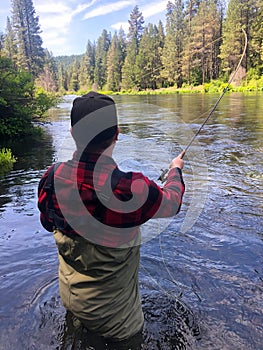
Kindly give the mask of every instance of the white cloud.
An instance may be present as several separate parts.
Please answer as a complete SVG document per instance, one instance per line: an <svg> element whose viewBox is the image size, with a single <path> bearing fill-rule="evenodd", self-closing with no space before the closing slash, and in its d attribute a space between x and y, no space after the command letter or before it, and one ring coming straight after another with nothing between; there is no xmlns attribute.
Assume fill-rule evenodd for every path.
<svg viewBox="0 0 263 350"><path fill-rule="evenodd" d="M151 3L146 5L141 8L141 13L142 11L143 16L145 19L160 13L166 10L167 5L167 1L165 0L166 1L162 1Z"/></svg>
<svg viewBox="0 0 263 350"><path fill-rule="evenodd" d="M47 16L41 16L40 20L41 28L45 30L50 30L55 29L53 28L60 29L61 31L65 31L68 29L69 25L71 22L72 18L70 14L62 14L64 13L57 15L50 14Z"/></svg>
<svg viewBox="0 0 263 350"><path fill-rule="evenodd" d="M35 8L37 13L40 13L41 15L46 14L57 14L62 13L71 12L71 9L63 3L59 3L51 2L43 4L43 2L41 3L36 3Z"/></svg>
<svg viewBox="0 0 263 350"><path fill-rule="evenodd" d="M80 13L90 7L95 4L98 0L93 0L88 4L86 4L78 5L75 11L74 10L74 15Z"/></svg>
<svg viewBox="0 0 263 350"><path fill-rule="evenodd" d="M43 40L43 46L54 52L55 55L73 51L82 41L86 40L86 35L96 35L95 31L89 29L89 24L83 21L75 24L74 22L78 15L82 16L85 19L102 16L119 11L126 8L127 12L126 17L120 17L116 12L116 22L111 25L112 29L119 30L121 26L126 33L129 27L128 21L131 8L137 4L145 19L160 13L166 9L167 0L163 1L149 0L142 0L138 1L134 0L111 0L111 2L104 0L34 0L34 5L36 12L39 17L39 21L42 31L41 36ZM10 2L10 0L1 0L0 15L0 24L4 31L6 20L6 16L10 14L10 10L7 5L3 6L2 2ZM78 33L83 33L82 37L73 38L75 29L78 29ZM101 22L98 18L98 28L103 25L104 17Z"/></svg>
<svg viewBox="0 0 263 350"><path fill-rule="evenodd" d="M129 25L128 21L124 22L119 22L112 25L111 26L113 29L118 30L122 27L122 29L126 32L128 32L129 26Z"/></svg>
<svg viewBox="0 0 263 350"><path fill-rule="evenodd" d="M67 43L68 39L68 35L70 28L75 16L94 4L97 0L92 0L89 4L77 5L69 0L61 2L62 1L49 0L45 1L45 3L41 0L35 0L35 6L36 14L39 15L39 21L42 31L41 36L43 40L45 47L52 51L54 50L56 55L61 54L66 51L71 49L69 43Z"/></svg>
<svg viewBox="0 0 263 350"><path fill-rule="evenodd" d="M142 14L144 18L145 19L149 18L155 15L163 12L166 11L167 1L168 0L163 0L165 1L154 2L141 7L139 7L139 11L143 13ZM118 22L111 25L112 28L116 30L118 30L122 27L125 32L127 33L129 29L129 27L128 18L126 22Z"/></svg>
<svg viewBox="0 0 263 350"><path fill-rule="evenodd" d="M43 1L38 0L35 6L36 12L39 16L39 21L41 26L42 32L42 37L44 41L49 44L50 40L60 37L62 41L63 38L68 31L70 25L72 21L73 14L72 13L72 9L65 4L65 2L62 3L60 2L55 3L54 1L45 2L43 5Z"/></svg>
<svg viewBox="0 0 263 350"><path fill-rule="evenodd" d="M131 1L119 1L117 2L108 4L100 6L89 12L84 15L83 19L87 19L104 15L118 11L131 5Z"/></svg>

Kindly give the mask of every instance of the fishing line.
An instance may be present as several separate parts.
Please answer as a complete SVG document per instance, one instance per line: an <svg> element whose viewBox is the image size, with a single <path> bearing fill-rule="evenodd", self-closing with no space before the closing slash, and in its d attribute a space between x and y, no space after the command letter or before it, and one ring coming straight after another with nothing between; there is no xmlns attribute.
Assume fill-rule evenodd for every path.
<svg viewBox="0 0 263 350"><path fill-rule="evenodd" d="M225 94L233 80L236 74L239 69L245 55L247 47L247 35L243 28L242 27L243 34L244 32L245 42L244 49L240 59L236 68L234 72L230 78L226 86L211 110L203 122L198 130L192 138L186 147L184 151L186 154L186 152L189 148L195 139L199 134L202 129L213 113L216 109L219 103Z"/></svg>
<svg viewBox="0 0 263 350"><path fill-rule="evenodd" d="M248 40L247 39L247 35L244 29L242 27L242 31L244 35L245 41L243 52L236 68L234 72L231 76L226 86L214 105L201 125L190 141L187 145L184 150L184 153L182 157L183 158L185 154L194 141L201 131L216 109L218 105L227 91L235 76L239 69L246 52ZM162 170L162 172L158 179L162 182L166 182L167 176L169 169L164 169L166 170Z"/></svg>
<svg viewBox="0 0 263 350"><path fill-rule="evenodd" d="M246 52L247 46L247 35L243 28L242 27L242 31L244 35L245 41L243 52L236 68L234 72L230 78L227 84L222 93L219 97L211 110L205 119L186 147L183 154L182 158L200 132L213 113L216 109L219 103L225 94L239 69ZM165 268L168 274L171 278L173 283L182 290L180 292L177 297L177 298L181 298L183 293L182 288L180 288L178 283L173 276L169 268L166 263L161 241L161 233L159 236L159 245L161 253L162 260ZM167 175L169 170L167 168L166 170L162 171L162 173L158 179L162 181L162 182L166 181ZM191 285L192 289L192 292L196 295L200 302L201 301L202 301L201 297L199 296L197 292L193 287L193 285Z"/></svg>

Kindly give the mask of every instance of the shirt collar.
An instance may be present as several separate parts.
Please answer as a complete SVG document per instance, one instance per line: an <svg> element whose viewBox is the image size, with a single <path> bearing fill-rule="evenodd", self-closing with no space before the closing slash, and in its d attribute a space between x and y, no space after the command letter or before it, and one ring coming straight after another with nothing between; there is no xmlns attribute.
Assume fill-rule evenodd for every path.
<svg viewBox="0 0 263 350"><path fill-rule="evenodd" d="M99 162L102 164L108 164L116 166L116 164L112 157L109 156L104 154L92 152L93 153L87 152L79 152L77 149L73 154L73 160L75 161L87 163L97 163L99 158Z"/></svg>

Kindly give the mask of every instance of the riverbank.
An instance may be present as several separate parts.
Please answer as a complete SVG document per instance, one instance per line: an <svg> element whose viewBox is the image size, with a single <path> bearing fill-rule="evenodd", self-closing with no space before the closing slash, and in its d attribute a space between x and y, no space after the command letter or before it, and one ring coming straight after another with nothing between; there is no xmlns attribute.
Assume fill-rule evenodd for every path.
<svg viewBox="0 0 263 350"><path fill-rule="evenodd" d="M160 95L179 94L206 93L204 94L222 93L228 84L227 82L223 82L218 80L215 80L208 83L202 85L196 86L190 86L186 85L181 88L171 87L162 88L156 89L148 89L144 90L134 89L118 91L119 92L104 89L102 90L98 90L98 92L109 95ZM247 81L243 81L242 85L237 85L233 82L228 88L228 92L254 93L263 93L263 76L259 79L254 79ZM82 95L88 92L86 91L80 90L76 92L72 90L66 94L71 94Z"/></svg>

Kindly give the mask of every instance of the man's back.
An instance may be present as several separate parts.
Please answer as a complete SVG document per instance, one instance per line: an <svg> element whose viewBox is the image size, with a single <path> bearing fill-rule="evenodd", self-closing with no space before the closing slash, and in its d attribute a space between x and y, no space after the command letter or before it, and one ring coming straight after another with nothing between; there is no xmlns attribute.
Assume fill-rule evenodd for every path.
<svg viewBox="0 0 263 350"><path fill-rule="evenodd" d="M172 161L165 185L162 188L139 172L121 172L112 158L112 153L119 134L115 104L113 100L106 96L92 92L74 100L71 112L71 132L76 144L76 150L71 160L60 164L54 172L54 165L44 174L39 184L38 201L41 223L48 231L53 232L59 252L59 275L60 291L63 303L89 330L106 338L120 341L131 337L141 330L143 323L143 314L139 295L138 274L140 254L140 225L155 217L171 217L179 212L184 191L184 184L181 170L183 166L183 153Z"/></svg>
<svg viewBox="0 0 263 350"><path fill-rule="evenodd" d="M100 246L89 242L81 237L70 238L59 231L55 229L54 234L59 253L59 281L60 293L64 306L69 310L90 330L105 337L120 339L125 339L141 330L143 323L143 316L139 294L138 277L140 254L139 242L135 242L135 247L120 249Z"/></svg>

